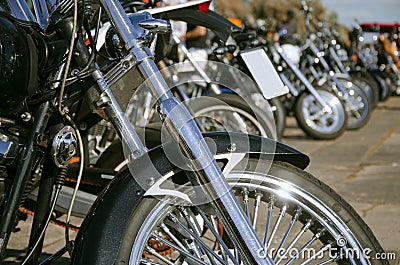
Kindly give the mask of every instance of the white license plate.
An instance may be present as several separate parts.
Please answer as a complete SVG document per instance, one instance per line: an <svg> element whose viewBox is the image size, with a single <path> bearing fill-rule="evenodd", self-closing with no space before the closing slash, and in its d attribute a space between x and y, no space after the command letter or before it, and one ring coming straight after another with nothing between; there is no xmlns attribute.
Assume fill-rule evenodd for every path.
<svg viewBox="0 0 400 265"><path fill-rule="evenodd" d="M285 94L289 92L288 88L284 85L282 81L270 60L263 48L259 48L241 52L240 54L248 68L259 88L261 92L266 99L274 98Z"/></svg>

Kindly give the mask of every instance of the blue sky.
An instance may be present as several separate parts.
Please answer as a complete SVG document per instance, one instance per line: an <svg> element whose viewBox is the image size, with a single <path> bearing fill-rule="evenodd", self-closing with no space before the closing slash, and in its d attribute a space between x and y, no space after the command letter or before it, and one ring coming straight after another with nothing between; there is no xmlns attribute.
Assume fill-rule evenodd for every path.
<svg viewBox="0 0 400 265"><path fill-rule="evenodd" d="M339 17L339 22L349 27L352 27L356 17L360 23L368 22L392 23L396 22L400 23L400 0L321 0L324 6L330 11L334 10L338 13Z"/></svg>

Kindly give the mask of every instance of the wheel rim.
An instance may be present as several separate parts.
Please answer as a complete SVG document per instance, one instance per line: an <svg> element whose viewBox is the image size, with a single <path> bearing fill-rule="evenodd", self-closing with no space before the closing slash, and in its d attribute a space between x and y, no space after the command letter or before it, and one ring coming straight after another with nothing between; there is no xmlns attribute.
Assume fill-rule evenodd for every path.
<svg viewBox="0 0 400 265"><path fill-rule="evenodd" d="M332 111L328 112L324 110L324 106L321 105L312 94L308 94L304 99L302 103L302 111L306 124L311 128L319 133L326 134L333 134L339 131L343 128L345 119L345 114L343 106L338 98L334 95L327 91L319 90L318 91L319 94L330 107Z"/></svg>
<svg viewBox="0 0 400 265"><path fill-rule="evenodd" d="M340 255L351 249L362 251L361 247L348 228L334 213L317 199L300 188L276 177L259 175L241 172L240 174L230 174L229 183L237 183L233 189L261 239L268 247L268 251L275 264L323 264L334 261L344 261ZM198 208L194 208L198 212L197 217L193 217L193 211L188 207L168 205L165 201L159 203L148 216L136 238L136 244L131 253L130 264L155 264L174 264L176 257L185 256L185 260L191 260L201 264L209 264L210 259L214 259L214 264L241 264L236 251L229 248L224 240L217 240L219 228L218 221ZM199 219L199 215L208 229L205 233L199 232L198 237L202 236L203 243L199 242L193 234L192 239L198 245L191 250L188 243L178 237L190 230L195 231L197 226L195 219ZM149 247L148 241L149 237L165 244L165 240L171 242L169 246L174 249L175 254L160 255ZM362 256L356 258L349 256L347 262L354 264L363 263L368 264L367 260ZM262 186L253 184L258 177L264 181ZM266 218L260 217L262 212L266 213ZM153 254L145 256L143 250ZM177 232L176 226L183 232ZM171 211L175 211L173 215L169 215ZM316 263L317 257L322 259ZM202 243L209 246L207 249ZM187 215L184 211L191 212ZM332 250L337 250L336 255ZM184 215L189 216L185 220ZM304 253L310 253L303 257ZM169 230L164 229L166 225ZM313 248L314 252L309 252ZM175 229L175 233L171 233Z"/></svg>

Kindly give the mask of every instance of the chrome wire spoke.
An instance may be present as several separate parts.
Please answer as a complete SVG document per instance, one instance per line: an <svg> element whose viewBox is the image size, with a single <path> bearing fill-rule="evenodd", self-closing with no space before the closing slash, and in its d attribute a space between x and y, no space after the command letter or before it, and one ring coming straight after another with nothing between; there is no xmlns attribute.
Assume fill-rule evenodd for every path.
<svg viewBox="0 0 400 265"><path fill-rule="evenodd" d="M278 260L275 264L278 265L289 252L293 247L306 231L308 231L308 230L312 224L312 220L310 219L302 228L298 233L296 236L289 245L284 253Z"/></svg>
<svg viewBox="0 0 400 265"><path fill-rule="evenodd" d="M302 254L309 246L322 236L325 231L324 227L321 231L316 234L306 243L297 251L295 256L290 258L285 264L285 265L289 265L290 264Z"/></svg>
<svg viewBox="0 0 400 265"><path fill-rule="evenodd" d="M223 241L218 232L218 228L213 215L210 215L210 219L212 226L209 225L209 227L213 230L211 230L218 242L219 249L224 260L225 261L227 261L227 257L226 255L228 252L228 256L230 254L231 259L235 260L231 253L230 253L229 249ZM208 219L205 217L204 213L199 211L199 212L207 224ZM204 215L204 217L202 216Z"/></svg>
<svg viewBox="0 0 400 265"><path fill-rule="evenodd" d="M188 232L191 236L193 238L187 243L189 243L190 249L196 253L198 254L196 255L200 257L203 255L200 253L205 253L207 256L212 265L216 264L213 258L209 252L205 251L201 243L200 246L197 244L192 239L195 239L196 237L200 238L201 233L200 225L198 224L197 220L193 215L192 218L194 222L194 224L190 218L190 214L187 211L185 207L181 206L178 207L185 220L190 227L185 226L184 230ZM204 242L200 239L200 243ZM190 231L193 231L193 234L190 233ZM184 225L183 223L180 224ZM199 242L199 240L196 241Z"/></svg>
<svg viewBox="0 0 400 265"><path fill-rule="evenodd" d="M214 235L218 242L221 248L221 251L222 253L227 254L234 264L239 265L235 258L230 251L228 247L222 239L219 234L217 230L215 229L213 224L211 224L209 220L202 211L198 208L200 214L206 223L210 230ZM226 260L227 262L226 256L225 254L225 262Z"/></svg>
<svg viewBox="0 0 400 265"><path fill-rule="evenodd" d="M259 209L261 204L262 193L256 193L256 198L254 206L255 206L253 220L253 227L255 230L257 221Z"/></svg>
<svg viewBox="0 0 400 265"><path fill-rule="evenodd" d="M271 221L273 207L275 202L275 196L271 194L268 207L268 211L266 225L264 236L263 245L265 249L267 248L266 245L268 238L269 229Z"/></svg>
<svg viewBox="0 0 400 265"><path fill-rule="evenodd" d="M323 265L333 262L335 262L343 258L344 253L342 252L339 253L342 255L337 256L333 256L328 259L325 260L315 265ZM356 264L354 263L356 262L352 261L351 260L352 264ZM346 249L345 247L342 249Z"/></svg>
<svg viewBox="0 0 400 265"><path fill-rule="evenodd" d="M201 230L200 225L199 225L195 216L190 216L190 215L186 209L186 207L180 206L178 208L185 220L188 224L190 229L196 233L197 235L201 235ZM192 221L191 219L190 217L192 217Z"/></svg>
<svg viewBox="0 0 400 265"><path fill-rule="evenodd" d="M161 241L161 242L179 252L179 253L192 260L199 263L199 264L208 265L208 264L204 262L204 261L181 248L169 241L160 236L153 232L151 236L152 237L157 240Z"/></svg>
<svg viewBox="0 0 400 265"><path fill-rule="evenodd" d="M149 246L147 246L146 245L145 250L148 252L152 255L156 257L164 262L169 265L173 265L173 263L165 258L165 257L159 254L156 250Z"/></svg>
<svg viewBox="0 0 400 265"><path fill-rule="evenodd" d="M277 230L285 214L288 207L288 206L285 202L279 214L278 218L275 223L273 230L267 244L267 250L271 244Z"/></svg>
<svg viewBox="0 0 400 265"><path fill-rule="evenodd" d="M186 251L187 251L186 247L174 236L167 226L163 223L161 223L160 226L163 231L175 242L178 246Z"/></svg>
<svg viewBox="0 0 400 265"><path fill-rule="evenodd" d="M286 241L289 236L289 235L298 219L301 213L301 208L297 208L299 209L296 209L295 214L292 218L292 219L287 230L278 247L273 257L273 261L275 262L278 257L279 256L277 256L280 250L286 242Z"/></svg>
<svg viewBox="0 0 400 265"><path fill-rule="evenodd" d="M328 259L320 263L319 263L315 265L324 265L335 261L337 259L333 258L329 258L331 259Z"/></svg>
<svg viewBox="0 0 400 265"><path fill-rule="evenodd" d="M201 234L200 230L198 223L197 226L199 229L195 229L196 225L194 225L190 219L189 214L186 210L186 208L182 206L178 206L180 207L177 207L181 214L184 218L187 223L190 227L189 229L186 225L186 229L184 229L188 234L190 238L190 239L186 240L187 247L188 248L183 247L183 249L187 250L187 248L193 252L194 253L200 258L203 255L200 253L205 253L204 249L200 246L197 245L193 240L193 233L196 233L196 236ZM211 256L207 253L207 255L212 262L214 265L214 263ZM176 224L173 219L173 218L178 219L177 218L174 214L174 218L171 217L172 221ZM193 220L197 222L197 221L194 216ZM183 245L181 242L180 246ZM188 231L191 232L191 233L188 233Z"/></svg>
<svg viewBox="0 0 400 265"><path fill-rule="evenodd" d="M191 226L194 231L197 231L197 234L199 237L200 238L202 233L202 230L195 215L194 215L192 211L187 212L186 208L181 206L180 208L183 209L180 211L184 213L186 217L185 218L186 220ZM209 252L205 251L200 247L201 248L203 252L205 252L212 264L216 264L215 263L212 256L211 256ZM190 218L191 216L191 219L195 222L191 222ZM203 241L203 240L199 239L201 240L202 243ZM197 230L194 230L195 229Z"/></svg>
<svg viewBox="0 0 400 265"><path fill-rule="evenodd" d="M322 254L326 251L329 251L331 249L332 245L331 243L328 244L324 246L317 252L306 260L299 265L305 265L316 258L317 257Z"/></svg>
<svg viewBox="0 0 400 265"><path fill-rule="evenodd" d="M250 214L248 200L249 202L249 192L247 188L243 188L242 191L243 200L245 208L245 210L244 208L246 214L249 219L250 219Z"/></svg>
<svg viewBox="0 0 400 265"><path fill-rule="evenodd" d="M206 254L209 253L215 258L222 264L226 264L225 263L207 244L206 245L203 241L199 236L194 233L185 225L173 214L171 212L169 215L171 219L174 223L176 223L189 234L193 237L194 240L202 246L205 250ZM213 259L210 259L210 260L214 265Z"/></svg>
<svg viewBox="0 0 400 265"><path fill-rule="evenodd" d="M249 177L249 183L236 182L232 188L254 229L256 229L264 243L264 254L268 253L275 265L309 265L334 263L341 259L350 264L355 264L359 259L356 255L344 257L342 251L348 248L354 248L351 241L344 247L339 243L339 239L346 236L326 218L321 213L319 207L313 208L302 202L301 197L291 196L297 193L286 194L283 196L278 192L283 185L277 187L273 178L270 185L260 186L253 185ZM241 257L237 246L231 242L232 235L223 226L218 217L214 216L211 208L196 205L178 204L170 204L166 210L159 215L154 215L156 221L151 227L153 234L150 233L150 238L157 240L153 243L149 244L149 233L145 237L144 245L131 257L140 257L133 260L133 264L152 264L156 265L185 264L224 264L241 265L243 257ZM166 247L168 251L160 251Z"/></svg>

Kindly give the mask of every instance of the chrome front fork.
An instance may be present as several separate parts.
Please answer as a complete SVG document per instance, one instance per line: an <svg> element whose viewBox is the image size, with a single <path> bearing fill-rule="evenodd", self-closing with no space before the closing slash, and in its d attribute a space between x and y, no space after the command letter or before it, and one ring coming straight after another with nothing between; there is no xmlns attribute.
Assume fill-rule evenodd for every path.
<svg viewBox="0 0 400 265"><path fill-rule="evenodd" d="M342 96L339 97L344 100L346 104L351 106L353 105L351 101L349 99L349 94L337 77L336 74L331 68L319 50L313 42L310 42L310 46L311 50L314 54L319 60L324 69L329 75L328 81L330 81L329 85L334 89L336 94L341 95L337 92L341 92ZM336 86L332 86L332 85L331 81L335 83Z"/></svg>
<svg viewBox="0 0 400 265"><path fill-rule="evenodd" d="M298 68L285 53L281 47L279 46L275 46L276 51L278 52L281 57L290 68L297 77L303 84L310 93L311 93L321 106L323 106L323 110L328 113L332 113L332 110L330 106L322 97L317 91L314 87L304 75ZM285 77L284 76L283 81L288 81L284 84L288 85L291 82ZM290 89L290 84L289 87Z"/></svg>
<svg viewBox="0 0 400 265"><path fill-rule="evenodd" d="M136 41L138 31L128 18L118 0L100 0L101 5L106 12L124 44L145 80L146 84L152 93L157 99L158 109L171 135L180 146L190 160L190 166L196 175L198 182L203 185L205 193L213 203L225 227L234 238L232 239L240 252L242 260L247 264L274 264L269 256L259 252L265 249L240 205L231 191L221 171L213 157L197 125L184 105L175 98L155 64L151 56L146 48L141 48ZM120 133L131 150L139 154L144 150L142 145L137 142L138 137L129 121L115 112L120 112L119 104L113 97L106 80L98 71L94 77L99 85L105 106L108 110L111 117L119 130L123 130L126 133Z"/></svg>

